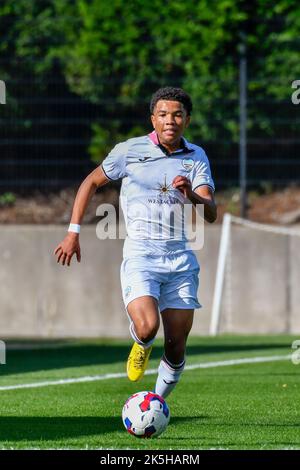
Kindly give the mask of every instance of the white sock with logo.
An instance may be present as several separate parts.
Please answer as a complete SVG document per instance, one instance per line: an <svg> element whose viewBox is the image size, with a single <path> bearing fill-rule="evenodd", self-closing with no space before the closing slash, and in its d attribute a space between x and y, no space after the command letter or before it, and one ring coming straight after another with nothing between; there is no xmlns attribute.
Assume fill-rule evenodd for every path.
<svg viewBox="0 0 300 470"><path fill-rule="evenodd" d="M131 321L129 328L129 329L131 336L135 342L141 346L145 349L149 348L153 343L155 339L155 338L146 343L140 340L136 334L133 321L132 323Z"/></svg>
<svg viewBox="0 0 300 470"><path fill-rule="evenodd" d="M155 393L165 398L170 394L177 384L184 369L185 365L185 359L179 364L172 364L164 355L160 363L158 370L158 375L155 388Z"/></svg>

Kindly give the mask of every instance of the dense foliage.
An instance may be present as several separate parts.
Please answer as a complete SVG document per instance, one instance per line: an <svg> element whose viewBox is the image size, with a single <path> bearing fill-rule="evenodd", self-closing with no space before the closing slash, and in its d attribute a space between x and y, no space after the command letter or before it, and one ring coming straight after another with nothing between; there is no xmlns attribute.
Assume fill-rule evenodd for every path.
<svg viewBox="0 0 300 470"><path fill-rule="evenodd" d="M220 140L238 141L238 69L240 44L245 43L247 50L249 77L249 129L255 129L256 133L276 134L276 122L272 121L272 106L262 106L260 101L290 100L292 81L300 77L299 43L300 33L300 3L296 0L257 0L250 2L239 0L192 0L165 2L161 0L133 0L129 2L118 0L2 0L0 10L1 41L0 46L0 78L7 80L18 77L24 79L30 75L36 78L36 93L49 95L47 78L57 76L64 80L66 94L72 93L96 106L98 110L90 127L90 152L95 161L100 159L113 142L143 132L148 129L148 102L152 92L162 85L183 86L191 95L194 102L193 122L188 137L202 141ZM18 102L18 96L12 96L13 100L20 116L24 111ZM290 110L282 113L281 118L286 117Z"/></svg>

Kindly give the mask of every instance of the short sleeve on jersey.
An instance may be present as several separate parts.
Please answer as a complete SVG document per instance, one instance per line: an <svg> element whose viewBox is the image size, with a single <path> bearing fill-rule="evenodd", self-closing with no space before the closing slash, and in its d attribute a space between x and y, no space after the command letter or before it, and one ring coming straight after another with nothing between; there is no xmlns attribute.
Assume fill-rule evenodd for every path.
<svg viewBox="0 0 300 470"><path fill-rule="evenodd" d="M201 152L203 152L200 160L196 163L194 176L192 182L192 189L194 190L198 187L202 185L207 185L211 187L213 191L215 191L215 187L213 179L212 179L210 167L208 159L204 151Z"/></svg>
<svg viewBox="0 0 300 470"><path fill-rule="evenodd" d="M109 179L113 180L117 180L126 176L126 158L128 147L127 142L123 142L116 145L107 156L102 163L102 167L105 174Z"/></svg>

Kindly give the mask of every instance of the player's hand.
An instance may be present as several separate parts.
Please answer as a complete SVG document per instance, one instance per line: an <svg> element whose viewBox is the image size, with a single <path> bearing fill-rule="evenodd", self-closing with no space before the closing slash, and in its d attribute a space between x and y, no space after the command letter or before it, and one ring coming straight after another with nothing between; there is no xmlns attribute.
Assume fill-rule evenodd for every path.
<svg viewBox="0 0 300 470"><path fill-rule="evenodd" d="M187 177L180 175L178 175L173 179L172 186L180 191L185 197L186 198L190 198L190 197L192 194L192 186L191 182Z"/></svg>
<svg viewBox="0 0 300 470"><path fill-rule="evenodd" d="M79 236L77 233L69 232L64 239L55 249L53 253L54 256L57 256L57 263L61 263L63 265L67 264L69 267L72 257L76 252L77 261L80 262L81 260L81 254L79 240Z"/></svg>

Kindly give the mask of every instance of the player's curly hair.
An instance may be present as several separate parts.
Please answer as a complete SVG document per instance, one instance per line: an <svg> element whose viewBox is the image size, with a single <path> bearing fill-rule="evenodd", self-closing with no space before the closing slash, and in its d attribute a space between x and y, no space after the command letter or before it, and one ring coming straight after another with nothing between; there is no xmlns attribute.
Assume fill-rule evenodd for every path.
<svg viewBox="0 0 300 470"><path fill-rule="evenodd" d="M151 114L153 114L156 103L160 100L177 101L183 104L188 116L191 115L192 107L193 107L191 99L189 95L185 91L180 88L170 87L164 87L157 90L152 96L150 104L150 110Z"/></svg>

